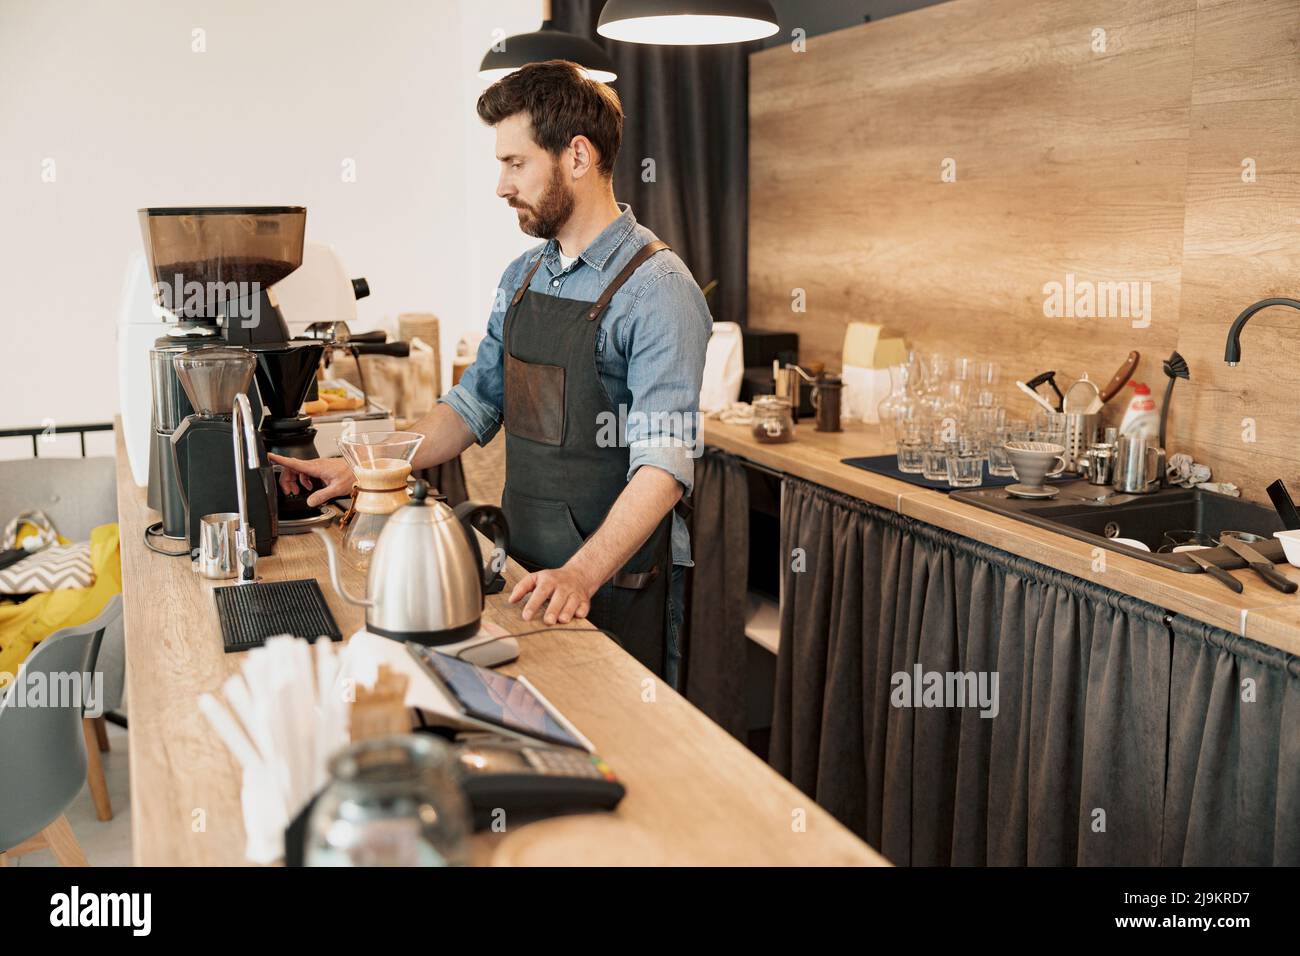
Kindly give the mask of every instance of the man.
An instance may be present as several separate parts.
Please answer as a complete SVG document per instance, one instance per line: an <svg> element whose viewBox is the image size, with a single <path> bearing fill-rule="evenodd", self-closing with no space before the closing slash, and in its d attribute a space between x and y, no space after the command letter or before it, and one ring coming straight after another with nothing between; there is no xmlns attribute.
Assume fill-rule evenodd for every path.
<svg viewBox="0 0 1300 956"><path fill-rule="evenodd" d="M632 654L676 687L680 654L684 565L690 565L689 540L676 506L691 489L698 431L698 401L711 318L700 290L682 261L613 199L612 174L621 139L623 115L617 94L565 60L528 65L489 87L477 101L478 115L496 130L496 155L502 169L496 193L515 209L523 232L547 241L515 260L506 270L475 362L439 404L413 428L426 435L413 466L433 467L463 452L473 441L486 445L504 422L506 433L506 482L502 505L509 522L511 553L529 572L508 596L528 621L541 614L546 625L563 625L583 616L611 633ZM289 491L321 485L308 499L312 505L350 493L353 476L340 459L303 461L272 456L286 468L281 481Z"/></svg>

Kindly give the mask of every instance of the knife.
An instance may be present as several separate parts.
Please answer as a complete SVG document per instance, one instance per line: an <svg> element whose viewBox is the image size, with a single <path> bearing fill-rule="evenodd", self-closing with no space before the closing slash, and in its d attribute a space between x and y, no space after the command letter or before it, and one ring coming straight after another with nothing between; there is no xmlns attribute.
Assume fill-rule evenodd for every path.
<svg viewBox="0 0 1300 956"><path fill-rule="evenodd" d="M1206 572L1237 593L1242 593L1244 584L1228 572L1192 551L1185 551L1186 555Z"/></svg>
<svg viewBox="0 0 1300 956"><path fill-rule="evenodd" d="M1272 562L1251 546L1236 538L1226 536L1220 539L1220 544L1227 547L1243 559L1261 577L1274 588L1288 594L1296 592L1299 586L1275 569Z"/></svg>
<svg viewBox="0 0 1300 956"><path fill-rule="evenodd" d="M1266 490L1279 516L1287 530L1293 530L1300 529L1300 514L1283 481L1279 479L1269 485Z"/></svg>
<svg viewBox="0 0 1300 956"><path fill-rule="evenodd" d="M1100 392L1099 396L1103 404L1107 402L1119 392L1131 377L1140 359L1140 353L1136 351L1131 351L1128 357L1116 372L1112 379Z"/></svg>

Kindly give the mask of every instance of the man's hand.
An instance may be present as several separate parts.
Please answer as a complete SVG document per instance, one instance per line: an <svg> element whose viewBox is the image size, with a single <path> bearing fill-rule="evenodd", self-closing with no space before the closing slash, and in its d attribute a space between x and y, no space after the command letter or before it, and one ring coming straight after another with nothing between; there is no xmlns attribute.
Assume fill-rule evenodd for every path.
<svg viewBox="0 0 1300 956"><path fill-rule="evenodd" d="M294 494L301 490L318 489L307 498L308 506L319 506L334 498L350 495L355 479L352 469L343 458L302 459L287 457L271 453L268 457L275 463L284 466L280 479L280 485L285 494Z"/></svg>
<svg viewBox="0 0 1300 956"><path fill-rule="evenodd" d="M509 598L509 603L515 604L528 594L532 595L522 610L522 619L529 620L545 606L544 622L548 625L566 623L575 618L585 618L590 608L590 599L599 587L599 583L593 583L582 573L566 565L561 569L544 570L528 574L514 588Z"/></svg>

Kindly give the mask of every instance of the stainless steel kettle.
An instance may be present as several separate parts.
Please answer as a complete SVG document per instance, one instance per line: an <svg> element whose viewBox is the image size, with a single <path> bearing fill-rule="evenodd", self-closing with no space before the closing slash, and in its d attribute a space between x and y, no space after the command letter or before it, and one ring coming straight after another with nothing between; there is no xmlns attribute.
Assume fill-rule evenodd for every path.
<svg viewBox="0 0 1300 956"><path fill-rule="evenodd" d="M369 566L365 600L349 594L340 579L334 542L324 529L314 529L326 544L333 587L344 600L366 608L366 630L401 641L411 640L431 647L470 639L479 629L485 594L497 571L504 567L508 544L508 529L504 513L495 506L466 502L453 509L429 497L426 483L416 481L410 503L394 511L378 537ZM486 561L482 561L474 527L491 534L494 548Z"/></svg>

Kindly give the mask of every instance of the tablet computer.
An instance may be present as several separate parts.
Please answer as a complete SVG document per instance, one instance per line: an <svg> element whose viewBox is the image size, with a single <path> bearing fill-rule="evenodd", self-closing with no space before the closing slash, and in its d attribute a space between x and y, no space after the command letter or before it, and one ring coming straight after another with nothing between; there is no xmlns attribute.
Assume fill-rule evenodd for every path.
<svg viewBox="0 0 1300 956"><path fill-rule="evenodd" d="M466 722L494 730L504 730L510 734L589 751L591 747L526 680L504 675L413 642L406 642L407 649L430 677L460 711Z"/></svg>

